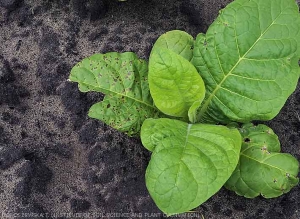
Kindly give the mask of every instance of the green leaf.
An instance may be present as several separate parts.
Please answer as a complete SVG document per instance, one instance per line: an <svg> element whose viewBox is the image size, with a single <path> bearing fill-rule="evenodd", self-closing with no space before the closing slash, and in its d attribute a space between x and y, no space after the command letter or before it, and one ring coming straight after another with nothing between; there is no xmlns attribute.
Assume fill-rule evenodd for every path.
<svg viewBox="0 0 300 219"><path fill-rule="evenodd" d="M150 95L148 84L147 73L148 71L146 62L138 58L135 54L130 52L122 53L111 52L106 54L96 54L84 59L71 69L70 80L79 83L79 88L82 92L93 91L101 92L107 94L103 101L92 106L89 112L90 117L102 120L107 124L118 130L125 132L129 135L133 135L138 133L144 120L148 118L158 118L159 112L153 105L153 101Z"/></svg>
<svg viewBox="0 0 300 219"><path fill-rule="evenodd" d="M188 124L182 121L167 119L146 119L142 127L141 134L142 143L145 147L153 152L148 166L146 172L146 185L157 206L165 213L169 215L188 211L200 205L219 190L230 176L238 162L241 143L241 137L237 129L229 129L224 126L201 124Z"/></svg>
<svg viewBox="0 0 300 219"><path fill-rule="evenodd" d="M192 59L193 55L194 40L192 36L187 33L183 31L177 30L174 30L167 32L160 36L155 43L152 49L153 52L157 49L165 48L170 50L181 56L189 61Z"/></svg>
<svg viewBox="0 0 300 219"><path fill-rule="evenodd" d="M252 124L246 124L239 130L244 140L242 146L239 164L228 181L226 182L225 187L236 192L239 195L249 198L253 198L260 195L266 198L274 198L290 191L292 187L298 184L299 179L297 177L299 169L299 164L296 158L289 154L284 153L280 153L280 144L277 135L268 127L264 125L253 126Z"/></svg>
<svg viewBox="0 0 300 219"><path fill-rule="evenodd" d="M298 62L300 55L300 19L298 7L294 0L236 0L221 11L219 16L209 28L206 34L199 34L196 40L192 62L196 67L206 84L206 95L198 115L200 121L207 122L219 122L226 123L230 121L247 122L253 120L269 120L276 116L284 104L289 95L295 90L300 73Z"/></svg>
<svg viewBox="0 0 300 219"><path fill-rule="evenodd" d="M192 106L195 101L202 101L205 94L205 87L202 79L193 65L188 61L179 55L165 48L161 48L152 51L149 62L149 84L151 95L157 108L167 115L179 117L187 117L189 108Z"/></svg>
<svg viewBox="0 0 300 219"><path fill-rule="evenodd" d="M189 109L188 112L188 116L189 120L191 123L195 123L199 121L196 120L198 119L197 114L199 108L200 108L202 101L202 100L200 101L195 101Z"/></svg>

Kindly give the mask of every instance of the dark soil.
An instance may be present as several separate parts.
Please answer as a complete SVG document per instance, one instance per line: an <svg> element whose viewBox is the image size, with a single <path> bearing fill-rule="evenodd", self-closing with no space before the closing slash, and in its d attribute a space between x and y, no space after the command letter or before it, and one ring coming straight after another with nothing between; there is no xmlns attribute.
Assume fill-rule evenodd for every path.
<svg viewBox="0 0 300 219"><path fill-rule="evenodd" d="M17 218L86 218L83 213L90 214L90 218L101 218L101 213L135 213L136 216L128 217L129 214L113 218L164 218L151 199L145 186L144 173L151 154L141 146L139 139L128 137L112 129L101 122L87 117L87 111L92 104L103 99L103 95L95 93L79 93L77 85L67 81L71 67L83 58L95 53L132 51L147 59L152 45L161 34L169 30L176 29L184 30L195 36L200 32L204 32L217 15L219 10L228 4L231 0L159 0L129 0L125 2L94 0L36 0L32 1L12 0L0 0L0 198L0 218L14 218L11 214L16 213ZM300 218L300 187L296 186L291 192L276 199L245 199L223 189L195 210L194 218L224 219L229 218L265 219ZM268 123L280 137L282 145L282 151L291 153L300 160L300 85L297 90L289 99L280 114L272 121ZM67 213L78 213L77 216L68 217ZM30 217L24 213L33 213ZM179 218L188 218L182 214Z"/></svg>

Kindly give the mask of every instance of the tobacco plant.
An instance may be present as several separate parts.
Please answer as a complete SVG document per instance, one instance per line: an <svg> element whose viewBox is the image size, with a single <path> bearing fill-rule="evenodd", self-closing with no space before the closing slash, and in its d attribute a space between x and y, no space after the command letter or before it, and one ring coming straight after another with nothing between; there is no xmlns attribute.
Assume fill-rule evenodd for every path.
<svg viewBox="0 0 300 219"><path fill-rule="evenodd" d="M142 143L152 154L146 173L146 185L153 200L161 210L169 215L188 211L203 203L223 186L247 198L251 198L261 195L266 198L273 198L287 192L298 183L299 163L291 154L280 153L280 144L277 136L270 128L264 125L255 126L248 122L255 120L267 121L275 117L296 88L300 73L298 62L300 55L300 21L299 10L294 0L236 0L221 11L218 17L209 28L206 34L200 33L195 40L187 33L177 30L168 32L159 37L154 45L149 58L149 62L139 59L133 52L96 54L82 60L71 71L70 80L78 83L82 92L94 91L106 94L104 100L90 107L89 116L101 120L114 128L131 136L140 134ZM233 122L245 125L232 125Z"/></svg>

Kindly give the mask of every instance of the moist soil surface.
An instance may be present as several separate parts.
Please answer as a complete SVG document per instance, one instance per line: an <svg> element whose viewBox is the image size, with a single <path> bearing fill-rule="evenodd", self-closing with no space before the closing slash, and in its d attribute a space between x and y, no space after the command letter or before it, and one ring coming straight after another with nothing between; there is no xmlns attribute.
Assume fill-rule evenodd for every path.
<svg viewBox="0 0 300 219"><path fill-rule="evenodd" d="M1 218L166 218L155 205L146 190L144 175L151 154L141 145L139 138L131 138L110 128L101 122L87 117L88 109L92 104L102 100L103 95L99 93L80 93L76 84L67 81L70 70L80 60L95 53L134 51L142 58L148 59L151 48L156 39L164 32L175 29L184 30L195 37L200 32L206 32L208 27L218 15L218 11L226 6L231 0L129 0L125 2L93 0L27 0L0 0L0 210ZM172 218L200 218L215 219L238 218L253 219L262 218L266 219L300 218L300 188L298 185L287 194L275 199L265 199L261 197L249 200L223 188L215 195L189 215L180 215ZM283 152L288 152L300 159L300 85L276 118L267 124L277 133L281 141ZM106 213L120 213L110 215Z"/></svg>

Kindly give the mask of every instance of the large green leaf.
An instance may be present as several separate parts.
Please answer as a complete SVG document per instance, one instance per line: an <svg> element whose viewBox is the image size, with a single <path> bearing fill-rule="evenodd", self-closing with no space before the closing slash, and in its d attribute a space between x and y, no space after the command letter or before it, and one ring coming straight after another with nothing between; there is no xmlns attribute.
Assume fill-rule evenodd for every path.
<svg viewBox="0 0 300 219"><path fill-rule="evenodd" d="M188 117L188 112L190 108L196 101L200 102L203 100L205 93L205 86L203 81L196 69L191 63L181 56L170 50L165 48L157 48L151 52L149 63L149 86L152 97L157 108L167 115L179 117Z"/></svg>
<svg viewBox="0 0 300 219"><path fill-rule="evenodd" d="M138 58L135 54L130 52L122 53L111 52L106 54L96 54L84 59L72 68L70 79L71 81L78 82L79 88L82 92L93 91L101 92L107 94L103 101L92 106L89 112L90 117L102 120L107 124L118 130L126 132L129 136L138 133L143 122L147 118L156 118L160 112L153 106L153 102L149 91L147 75L148 71L147 64L146 62Z"/></svg>
<svg viewBox="0 0 300 219"><path fill-rule="evenodd" d="M158 38L154 45L152 49L153 52L157 49L165 48L170 50L183 57L189 61L192 59L193 55L194 40L192 36L187 33L183 31L177 30L173 30L165 33Z"/></svg>
<svg viewBox="0 0 300 219"><path fill-rule="evenodd" d="M206 122L218 122L227 123L231 121L247 122L253 120L268 120L276 116L284 104L289 95L295 90L300 73L298 62L300 55L300 19L298 7L294 0L236 0L221 11L219 16L209 28L206 34L199 34L196 40L192 62L196 67L206 84L206 96L198 113L199 120Z"/></svg>
<svg viewBox="0 0 300 219"><path fill-rule="evenodd" d="M238 162L241 143L241 137L237 129L230 129L224 126L201 124L189 124L180 121L168 119L146 119L141 130L141 137L143 145L148 149L153 151L150 162L146 171L146 185L150 193L156 204L161 210L169 215L188 211L200 205L219 190L230 176Z"/></svg>
<svg viewBox="0 0 300 219"><path fill-rule="evenodd" d="M244 140L240 155L240 159L236 169L225 185L225 187L236 192L239 195L251 198L261 195L266 198L271 198L276 197L288 192L293 187L298 184L299 179L297 177L299 169L299 164L296 158L289 154L284 153L280 153L280 144L277 135L268 127L264 125L253 126L252 124L246 124L239 130Z"/></svg>

